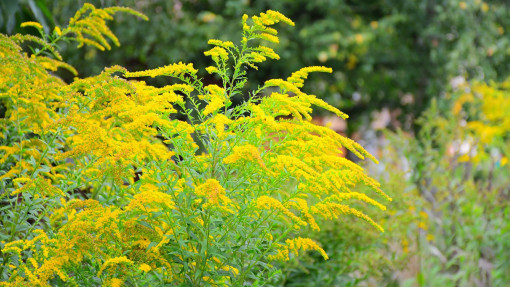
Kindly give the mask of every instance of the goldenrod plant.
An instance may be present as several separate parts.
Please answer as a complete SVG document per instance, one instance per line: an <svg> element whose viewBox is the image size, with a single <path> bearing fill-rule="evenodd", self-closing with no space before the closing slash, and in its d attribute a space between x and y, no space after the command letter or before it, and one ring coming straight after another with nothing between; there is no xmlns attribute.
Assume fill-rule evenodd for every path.
<svg viewBox="0 0 510 287"><path fill-rule="evenodd" d="M145 18L129 8L98 8L86 3L67 26L47 35L36 22L22 24L37 28L42 36L0 36L1 83L0 97L7 109L1 130L0 165L2 243L0 257L1 286L161 286L165 285L188 286L263 286L279 272L275 262L288 260L306 251L316 251L327 261L328 255L321 245L303 234L307 229L320 230L319 219L333 220L342 217L360 218L377 230L383 231L381 226L360 210L353 208L350 203L359 201L385 211L385 205L379 202L391 200L359 165L340 156L341 148L345 148L361 159L377 160L354 141L311 122L312 107L321 107L345 119L347 115L320 99L302 90L308 74L314 72L331 72L331 68L315 66L303 68L286 78L266 80L256 91L245 91L247 67L257 69L257 64L280 56L267 44L279 42L274 24L295 24L281 13L269 10L257 16L244 15L242 19L242 37L239 45L229 41L210 40L211 49L203 53L214 62L206 71L217 76L222 85L204 84L193 64L179 62L150 70L131 72L119 66L107 68L98 76L76 79L68 85L52 73L60 66L76 73L75 69L62 62L57 51L58 41L65 38L102 49L110 49L109 39L116 45L119 41L104 24L117 12L126 12ZM171 83L162 87L153 87L143 80L148 77L170 77ZM29 54L24 52L18 43L30 40L40 45ZM367 193L352 191L359 184L367 187ZM243 98L241 105L233 105L233 97Z"/></svg>

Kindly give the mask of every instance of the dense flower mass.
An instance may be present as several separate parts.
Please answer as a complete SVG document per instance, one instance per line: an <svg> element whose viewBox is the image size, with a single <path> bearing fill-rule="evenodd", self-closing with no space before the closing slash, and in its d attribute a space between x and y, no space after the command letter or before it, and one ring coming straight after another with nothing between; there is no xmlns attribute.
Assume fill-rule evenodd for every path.
<svg viewBox="0 0 510 287"><path fill-rule="evenodd" d="M0 132L2 143L0 147L1 185L7 192L0 195L1 206L9 206L13 212L1 210L2 238L0 258L0 286L100 285L113 286L131 285L238 286L249 284L263 284L276 269L278 260L286 261L304 251L315 251L328 260L326 252L315 240L299 237L308 228L319 231L322 219L334 219L344 216L358 217L382 231L382 227L363 212L350 205L355 201L386 210L375 197L391 200L360 166L338 155L345 148L360 158L376 159L354 141L311 122L312 107L321 107L345 119L347 115L320 99L303 91L304 81L311 72L331 72L331 68L315 66L301 69L286 79L268 79L258 90L246 93L246 67L258 68L254 64L279 57L273 49L257 42L261 39L278 44L276 23L295 24L279 12L269 11L253 17L243 16L241 44L237 45L229 41L209 40L214 47L205 53L215 64L206 71L217 75L222 85L204 84L192 64L179 63L137 72L114 66L93 77L76 79L68 85L50 72L60 67L75 71L58 57L54 43L66 38L101 48L110 48L107 39L118 45L118 40L104 24L115 12L122 11L144 17L128 8L97 9L88 3L71 20L69 26L53 34L55 42L45 42L49 37L36 38L47 54L25 54L18 43L30 38L0 36L0 99L5 100L7 111ZM180 81L161 87L149 86L141 77L169 76ZM370 195L353 190L359 185L367 186ZM241 104L234 105L232 99L243 96ZM38 27L36 22L23 25Z"/></svg>

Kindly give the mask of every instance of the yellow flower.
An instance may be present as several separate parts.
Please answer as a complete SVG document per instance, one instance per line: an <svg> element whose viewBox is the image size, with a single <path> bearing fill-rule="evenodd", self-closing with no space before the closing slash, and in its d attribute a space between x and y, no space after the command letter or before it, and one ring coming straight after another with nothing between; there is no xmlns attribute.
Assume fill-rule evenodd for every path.
<svg viewBox="0 0 510 287"><path fill-rule="evenodd" d="M225 90L222 88L216 85L209 85L204 88L204 90L208 92L207 94L198 96L200 99L205 100L209 103L208 104L202 111L203 114L206 115L216 112L216 111L225 106L225 101L227 96Z"/></svg>
<svg viewBox="0 0 510 287"><path fill-rule="evenodd" d="M216 73L220 71L215 67L214 66L210 66L205 68L208 73L211 74L216 72Z"/></svg>
<svg viewBox="0 0 510 287"><path fill-rule="evenodd" d="M167 65L159 68L142 71L136 72L126 72L124 75L127 77L143 77L148 76L152 77L161 76L166 76L179 77L185 74L189 74L194 75L199 71L194 69L192 64L186 64L179 62L180 63Z"/></svg>
<svg viewBox="0 0 510 287"><path fill-rule="evenodd" d="M350 54L348 57L348 60L346 65L349 70L351 70L355 68L358 62L358 58L354 54Z"/></svg>
<svg viewBox="0 0 510 287"><path fill-rule="evenodd" d="M261 161L261 157L257 147L256 147L252 145L249 144L241 146L237 146L233 148L233 153L228 156L222 161L227 164L235 163L241 160L246 161L253 161L263 164Z"/></svg>
<svg viewBox="0 0 510 287"><path fill-rule="evenodd" d="M60 27L59 26L55 26L54 30L57 35L60 36L62 35L62 32Z"/></svg>
<svg viewBox="0 0 510 287"><path fill-rule="evenodd" d="M254 48L260 55L274 59L280 59L279 55L274 52L274 50L268 47L264 46L260 46L256 48Z"/></svg>
<svg viewBox="0 0 510 287"><path fill-rule="evenodd" d="M458 158L458 162L468 162L470 160L470 156L469 154L465 154L463 155Z"/></svg>
<svg viewBox="0 0 510 287"><path fill-rule="evenodd" d="M152 268L147 264L144 263L140 265L139 269L144 272L149 272Z"/></svg>
<svg viewBox="0 0 510 287"><path fill-rule="evenodd" d="M267 17L267 18L272 20L276 23L281 21L282 22L287 24L291 26L295 26L294 22L279 12L271 10L267 10L266 13L267 14L261 13L260 12L261 18L265 19L263 18Z"/></svg>
<svg viewBox="0 0 510 287"><path fill-rule="evenodd" d="M292 200L287 202L285 206L293 207L300 211L301 215L301 217L305 218L307 223L311 225L310 226L313 230L320 231L320 228L312 214L310 214L308 204L305 199L297 198L293 198Z"/></svg>
<svg viewBox="0 0 510 287"><path fill-rule="evenodd" d="M205 56L211 56L213 60L217 62L221 59L223 61L227 61L228 59L228 53L224 48L216 46L216 47L213 48L205 52L204 53Z"/></svg>
<svg viewBox="0 0 510 287"><path fill-rule="evenodd" d="M312 239L299 237L294 239L287 239L284 246L280 244L278 253L274 255L270 255L268 259L273 260L288 261L290 252L294 253L296 256L299 255L298 250L304 250L302 251L313 250L318 251L322 255L325 260L328 260L329 258L325 251L315 242Z"/></svg>
<svg viewBox="0 0 510 287"><path fill-rule="evenodd" d="M315 72L319 72L332 73L332 69L328 67L320 66L311 66L303 68L295 72L293 72L291 76L287 78L287 81L291 83L295 86L299 88L303 87L304 83L304 80L308 78L309 73Z"/></svg>
<svg viewBox="0 0 510 287"><path fill-rule="evenodd" d="M203 197L207 199L207 204L206 202L205 207L214 206L219 206L222 204L227 204L231 202L230 198L227 197L225 190L216 179L207 179L206 182L196 187L195 192L198 196Z"/></svg>
<svg viewBox="0 0 510 287"><path fill-rule="evenodd" d="M211 12L207 11L203 13L202 20L203 21L206 23L208 23L214 21L216 19L217 15Z"/></svg>
<svg viewBox="0 0 510 287"><path fill-rule="evenodd" d="M118 287L123 286L121 285L125 282L124 281L118 278L111 278L113 279L109 280L109 284L108 286L114 287Z"/></svg>
<svg viewBox="0 0 510 287"><path fill-rule="evenodd" d="M265 195L258 198L257 197L256 205L258 209L263 210L277 210L279 211L291 219L299 225L297 226L305 226L308 224L293 213L285 207L283 205L280 201L274 198Z"/></svg>
<svg viewBox="0 0 510 287"><path fill-rule="evenodd" d="M13 183L24 183L29 182L33 179L25 177L19 177L21 178L17 178L13 179Z"/></svg>
<svg viewBox="0 0 510 287"><path fill-rule="evenodd" d="M214 125L216 131L217 137L221 139L226 135L227 135L226 130L226 125L230 125L234 122L221 113L217 113L214 117L210 118L206 121L205 125L211 124L215 124Z"/></svg>
<svg viewBox="0 0 510 287"><path fill-rule="evenodd" d="M489 5L488 4L484 2L483 4L482 2L481 10L484 12L488 12L489 8Z"/></svg>
<svg viewBox="0 0 510 287"><path fill-rule="evenodd" d="M275 43L279 43L279 38L277 36L267 33L262 33L258 35L257 36L257 37L270 42Z"/></svg>
<svg viewBox="0 0 510 287"><path fill-rule="evenodd" d="M384 232L384 229L380 225L373 221L370 217L363 213L357 210L346 205L333 202L322 202L324 203L319 203L310 208L311 214L317 214L327 219L334 219L338 218L340 214L349 215L347 214L353 215L364 220L382 232Z"/></svg>
<svg viewBox="0 0 510 287"><path fill-rule="evenodd" d="M273 164L272 168L276 172L284 170L297 178L303 177L303 178L308 180L314 177L318 177L319 173L299 159L295 157L284 155L280 155L275 158L271 160Z"/></svg>
<svg viewBox="0 0 510 287"><path fill-rule="evenodd" d="M468 7L467 6L466 2L462 1L460 2L459 3L459 7L463 10L464 10Z"/></svg>
<svg viewBox="0 0 510 287"><path fill-rule="evenodd" d="M263 56L259 53L255 52L252 52L248 55L251 57L252 61L257 63L264 62L266 59L267 58Z"/></svg>
<svg viewBox="0 0 510 287"><path fill-rule="evenodd" d="M297 95L301 95L303 94L295 84L289 81L286 81L282 79L269 79L271 80L267 80L264 84L264 86L269 87L280 87L282 93L291 92Z"/></svg>
<svg viewBox="0 0 510 287"><path fill-rule="evenodd" d="M363 43L364 39L363 35L361 34L357 34L356 33L355 38L356 43L360 44Z"/></svg>
<svg viewBox="0 0 510 287"><path fill-rule="evenodd" d="M43 28L43 27L40 23L32 21L27 21L29 22L23 22L20 26L21 28L28 27L33 27L37 29L42 30Z"/></svg>
<svg viewBox="0 0 510 287"><path fill-rule="evenodd" d="M133 264L133 261L129 260L126 256L120 256L122 257L117 257L109 259L103 263L97 275L99 277L101 276L103 272L107 267L112 266L123 264L125 264L129 265Z"/></svg>
<svg viewBox="0 0 510 287"><path fill-rule="evenodd" d="M356 199L370 204L379 208L380 210L385 211L387 207L383 205L367 196L366 194L355 192L349 192L347 193L339 193L331 196L330 198L333 199L337 200L340 202L344 200L351 199Z"/></svg>
<svg viewBox="0 0 510 287"><path fill-rule="evenodd" d="M409 251L409 242L405 239L403 239L402 242L402 248L404 253L408 253Z"/></svg>
<svg viewBox="0 0 510 287"><path fill-rule="evenodd" d="M150 184L145 184L141 186L141 192L135 195L131 201L126 208L126 210L131 210L138 209L140 210L151 211L168 210L175 209L175 203L174 203L171 195L169 194L158 191L156 187Z"/></svg>
<svg viewBox="0 0 510 287"><path fill-rule="evenodd" d="M234 47L234 44L230 41L223 41L214 39L210 39L208 42L208 44L209 44L225 48L230 48Z"/></svg>
<svg viewBox="0 0 510 287"><path fill-rule="evenodd" d="M224 271L230 272L234 274L234 275L238 275L239 273L238 269L234 267L229 265L226 265L221 268Z"/></svg>

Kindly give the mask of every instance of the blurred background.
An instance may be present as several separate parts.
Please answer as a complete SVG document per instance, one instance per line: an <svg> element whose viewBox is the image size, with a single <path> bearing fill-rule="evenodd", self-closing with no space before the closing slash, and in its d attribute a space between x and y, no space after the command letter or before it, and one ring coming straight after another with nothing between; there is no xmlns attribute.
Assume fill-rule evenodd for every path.
<svg viewBox="0 0 510 287"><path fill-rule="evenodd" d="M312 255L299 261L291 261L274 283L281 286L440 286L510 286L510 170L508 162L510 155L510 56L510 0L452 0L318 0L314 1L296 0L173 0L97 0L88 2L98 7L127 6L147 14L149 22L121 15L109 25L122 44L105 53L89 47L77 49L74 43L61 47L64 59L78 70L81 77L98 74L105 66L120 65L133 71L156 67L180 61L194 63L195 67L203 70L211 62L202 52L208 49L207 39L239 40L242 14L254 15L270 9L282 12L296 23L296 27L281 27L280 44L274 48L282 59L263 63L258 71L250 71L248 77L252 88L270 78L283 78L302 67L316 65L333 67L333 75L311 75L304 88L306 92L316 95L350 115L348 124L318 113L315 120L348 135L361 143L380 160L380 164L366 166L395 200L388 207L390 215L371 214L385 225L387 232L381 234L360 223L354 227L348 218L329 224L325 230L314 235L332 257L326 263ZM1 0L0 5L0 32L6 34L37 32L19 28L20 22L39 21L49 33L56 26L63 26L86 1L66 0ZM60 77L72 82L72 75L64 72ZM153 84L162 85L164 80L158 79ZM206 78L206 82L216 82L215 78Z"/></svg>

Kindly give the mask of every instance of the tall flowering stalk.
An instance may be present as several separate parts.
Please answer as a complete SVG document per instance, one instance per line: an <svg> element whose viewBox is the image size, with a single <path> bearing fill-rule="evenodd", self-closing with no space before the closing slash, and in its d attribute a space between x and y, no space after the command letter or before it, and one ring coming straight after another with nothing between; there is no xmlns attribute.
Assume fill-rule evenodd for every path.
<svg viewBox="0 0 510 287"><path fill-rule="evenodd" d="M294 26L292 21L279 13L270 10L257 16L242 16L242 41L237 45L229 41L209 40L213 48L203 53L211 58L215 64L205 69L220 79L222 85L205 85L192 64L179 63L145 71L129 72L120 67L107 68L100 75L66 84L47 73L35 54L33 63L45 77L57 82L44 97L51 94L58 95L58 99L46 98L40 105L47 112L34 114L35 118L26 124L35 139L55 138L58 144L38 159L47 169L28 175L19 167L31 165L28 156L19 156L0 177L11 201L24 205L45 189L46 221L33 223L33 230L11 238L2 244L2 277L6 286L67 284L72 285L170 284L190 286L263 285L277 272L274 262L288 260L302 251L315 250L328 260L327 252L311 239L302 237L303 229L320 230L321 219L333 220L343 216L359 217L381 231L381 226L359 210L349 207L349 201L358 200L385 211L385 206L371 197L391 200L358 165L338 155L344 147L360 158L376 159L357 143L311 121L312 107L321 107L345 119L347 115L315 96L302 91L304 81L311 72L331 72L331 68L314 66L301 69L285 79L270 79L256 90L247 93L244 89L247 79L245 70L269 59L279 59L278 54L264 43L278 43L277 30L272 26L280 22ZM91 38L86 39L78 32L75 39L81 43L109 47L95 32L101 32L116 43L115 37L104 28L86 29ZM16 67L10 57L26 58L12 39L2 36L2 46L10 45L9 56L0 58ZM178 82L162 87L153 87L143 82L143 77L172 77ZM15 158L20 146L14 144L0 147L3 161ZM109 12L89 6L84 10L108 20ZM351 191L359 184L369 186L373 193L365 194ZM233 97L244 97L241 104L233 106ZM20 92L24 94L29 87L18 82ZM20 109L14 103L8 111L13 114ZM89 20L80 25L91 23L105 25L99 20ZM69 25L78 25L79 13ZM12 199L21 193L23 200ZM12 99L14 91L5 91Z"/></svg>

